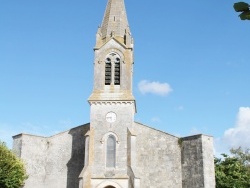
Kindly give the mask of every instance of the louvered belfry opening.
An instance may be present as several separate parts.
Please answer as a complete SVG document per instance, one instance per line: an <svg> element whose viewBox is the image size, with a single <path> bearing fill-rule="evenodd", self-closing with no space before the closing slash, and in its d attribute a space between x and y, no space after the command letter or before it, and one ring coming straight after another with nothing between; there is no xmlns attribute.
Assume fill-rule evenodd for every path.
<svg viewBox="0 0 250 188"><path fill-rule="evenodd" d="M112 70L111 59L109 58L106 59L105 68L105 85L111 85L112 75Z"/></svg>
<svg viewBox="0 0 250 188"><path fill-rule="evenodd" d="M114 81L114 85L120 85L120 59L118 58L116 58L115 65L115 72Z"/></svg>
<svg viewBox="0 0 250 188"><path fill-rule="evenodd" d="M107 139L107 144L106 159L106 167L111 168L115 168L116 164L116 139L113 135L109 135Z"/></svg>
<svg viewBox="0 0 250 188"><path fill-rule="evenodd" d="M113 53L108 54L105 61L105 85L120 85L121 77L121 69L120 56L118 54L111 52Z"/></svg>

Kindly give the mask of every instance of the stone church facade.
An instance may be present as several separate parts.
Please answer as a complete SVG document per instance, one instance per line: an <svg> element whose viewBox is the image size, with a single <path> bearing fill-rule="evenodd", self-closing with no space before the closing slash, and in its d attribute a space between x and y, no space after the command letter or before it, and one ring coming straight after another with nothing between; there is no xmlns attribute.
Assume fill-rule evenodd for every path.
<svg viewBox="0 0 250 188"><path fill-rule="evenodd" d="M98 29L96 36L94 67L94 76L93 91L88 100L90 107L90 123L76 127L64 132L48 137L24 134L13 136L14 141L13 149L26 163L29 178L26 180L24 188L215 188L213 149L213 138L205 135L197 135L180 138L134 121L134 115L136 111L136 105L132 90L133 66L133 40L128 23L125 7L124 0L108 0L102 24Z"/></svg>

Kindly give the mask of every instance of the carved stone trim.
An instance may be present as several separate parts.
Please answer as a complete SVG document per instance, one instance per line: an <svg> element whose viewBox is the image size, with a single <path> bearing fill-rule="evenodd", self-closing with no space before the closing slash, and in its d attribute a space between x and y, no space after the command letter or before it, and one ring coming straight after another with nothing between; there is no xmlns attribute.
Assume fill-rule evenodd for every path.
<svg viewBox="0 0 250 188"><path fill-rule="evenodd" d="M109 180L105 180L99 184L96 188L104 188L102 187L112 186L118 188L122 188L122 186L115 182L114 183L114 179L113 181Z"/></svg>
<svg viewBox="0 0 250 188"><path fill-rule="evenodd" d="M90 101L88 102L92 105L105 105L120 104L133 104L136 102L132 101Z"/></svg>
<svg viewBox="0 0 250 188"><path fill-rule="evenodd" d="M113 135L116 139L116 143L119 144L120 144L120 140L118 136L113 132L109 132L105 134L100 141L101 144L104 144L106 140L109 135Z"/></svg>

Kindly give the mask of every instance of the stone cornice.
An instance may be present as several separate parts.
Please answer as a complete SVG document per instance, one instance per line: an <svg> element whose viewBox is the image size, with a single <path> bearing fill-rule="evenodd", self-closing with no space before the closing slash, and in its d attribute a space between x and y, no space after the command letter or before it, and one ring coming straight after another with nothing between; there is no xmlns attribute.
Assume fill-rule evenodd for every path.
<svg viewBox="0 0 250 188"><path fill-rule="evenodd" d="M120 104L135 104L135 101L134 100L130 101L121 101L123 100L119 101L89 101L91 100L87 101L90 103L88 104L95 105L105 105Z"/></svg>

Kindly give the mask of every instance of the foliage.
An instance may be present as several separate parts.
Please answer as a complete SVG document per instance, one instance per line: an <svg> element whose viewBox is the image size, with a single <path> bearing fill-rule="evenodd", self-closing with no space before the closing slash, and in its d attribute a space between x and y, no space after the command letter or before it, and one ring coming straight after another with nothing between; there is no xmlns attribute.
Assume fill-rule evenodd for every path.
<svg viewBox="0 0 250 188"><path fill-rule="evenodd" d="M244 2L239 2L234 4L234 8L236 12L241 12L241 14L239 16L241 20L250 20L250 8L249 10L250 5Z"/></svg>
<svg viewBox="0 0 250 188"><path fill-rule="evenodd" d="M222 153L223 159L219 158L215 158L215 168L216 184L216 188L249 188L250 186L250 168L249 164L250 160L250 156L249 149L243 151L241 147L238 147L240 148L230 150L232 156L227 155Z"/></svg>
<svg viewBox="0 0 250 188"><path fill-rule="evenodd" d="M0 188L19 188L24 185L24 180L28 178L27 177L23 162L10 150L7 147L4 143L0 141Z"/></svg>
<svg viewBox="0 0 250 188"><path fill-rule="evenodd" d="M249 174L250 174L250 149L247 149L243 151L244 150L240 147L236 149L232 149L229 151L237 157L235 158L238 158L242 164L246 167Z"/></svg>

